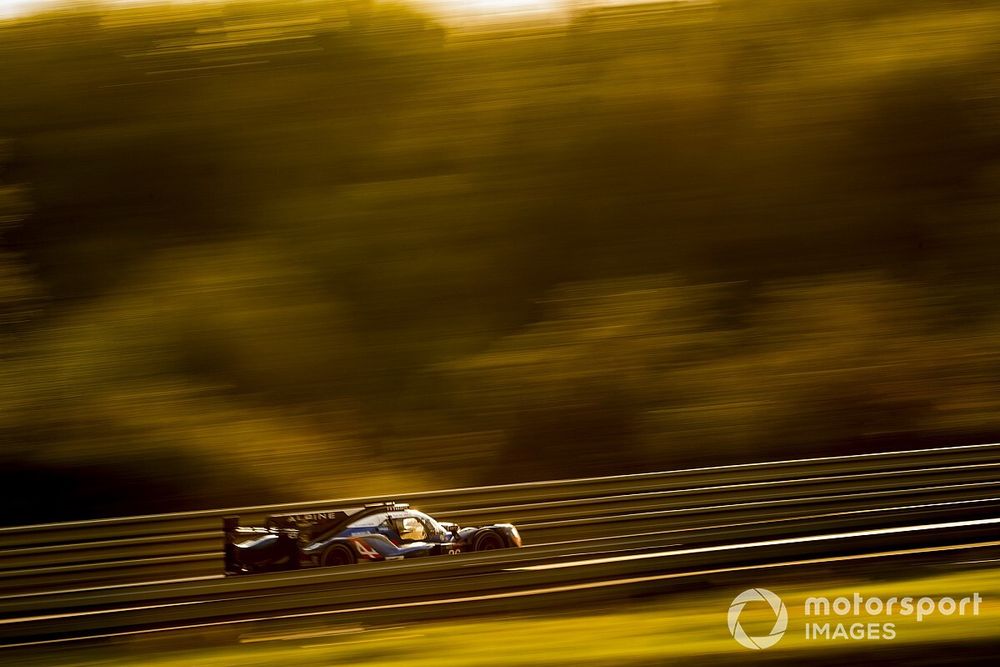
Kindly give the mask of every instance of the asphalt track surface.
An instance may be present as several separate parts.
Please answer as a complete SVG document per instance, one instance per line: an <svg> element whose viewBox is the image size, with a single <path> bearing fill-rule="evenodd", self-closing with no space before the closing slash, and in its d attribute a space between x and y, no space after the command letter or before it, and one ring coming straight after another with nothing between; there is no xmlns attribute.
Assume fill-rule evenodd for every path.
<svg viewBox="0 0 1000 667"><path fill-rule="evenodd" d="M526 544L522 549L228 578L222 575L222 516L240 515L244 524L254 524L269 513L351 506L384 498L337 499L292 505L242 508L5 528L0 529L0 662L5 652L111 638L152 635L182 629L279 627L309 621L392 622L653 594L750 570L881 562L898 568L936 558L992 563L1000 554L1000 444L796 460L408 494L398 497L443 520L469 525L509 521L518 525Z"/></svg>

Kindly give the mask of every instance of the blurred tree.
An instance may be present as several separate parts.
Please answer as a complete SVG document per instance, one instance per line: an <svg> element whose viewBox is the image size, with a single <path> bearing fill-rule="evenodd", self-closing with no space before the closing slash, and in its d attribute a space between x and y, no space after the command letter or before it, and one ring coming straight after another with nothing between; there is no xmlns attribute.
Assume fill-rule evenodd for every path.
<svg viewBox="0 0 1000 667"><path fill-rule="evenodd" d="M713 459L750 459L910 443L988 438L997 433L997 229L1000 129L996 39L1000 17L989 3L771 0L581 9L570 31L533 34L531 39L451 33L413 9L387 4L276 0L56 13L0 26L0 133L16 140L17 155L0 174L0 425L10 441L11 469L37 481L47 476L95 512L125 511L142 485L158 489L156 502L179 507L395 490L447 483L639 470ZM100 494L87 494L87 478L107 480ZM44 506L53 519L70 504Z"/></svg>
<svg viewBox="0 0 1000 667"><path fill-rule="evenodd" d="M8 181L5 167L9 158L7 145L0 141L0 362L16 353L18 334L23 333L39 303L40 291L19 254L10 248L6 241L8 233L22 222L27 211L27 206L22 189Z"/></svg>

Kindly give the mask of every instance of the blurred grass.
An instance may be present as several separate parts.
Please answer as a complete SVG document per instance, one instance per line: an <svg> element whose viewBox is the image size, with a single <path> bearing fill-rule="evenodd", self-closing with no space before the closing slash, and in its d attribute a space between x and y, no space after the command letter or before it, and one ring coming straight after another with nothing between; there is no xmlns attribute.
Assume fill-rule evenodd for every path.
<svg viewBox="0 0 1000 667"><path fill-rule="evenodd" d="M789 610L789 628L776 646L757 653L740 647L728 633L726 615L731 600L742 590L719 585L704 591L683 591L664 597L568 613L539 612L535 615L415 623L394 629L340 627L341 634L250 643L238 647L156 654L157 647L141 642L102 658L82 653L87 665L132 664L165 667L200 665L215 667L288 664L305 665L355 664L376 667L400 664L401 660L416 667L439 665L443 659L453 665L653 665L695 658L702 664L787 660L864 662L876 658L890 660L896 650L948 660L947 642L959 642L970 648L980 641L995 640L1000 611L1000 569L978 570L875 582L832 579L821 574L810 582L785 580L782 585L769 586L765 572L753 583L775 590ZM978 592L984 599L979 616L928 616L918 623L913 616L823 617L822 622L895 622L897 638L885 641L805 640L803 625L804 600L809 596L852 597L856 591L865 597L963 597ZM767 633L774 621L773 613L761 614L757 629L752 605L746 609L740 619L749 633Z"/></svg>

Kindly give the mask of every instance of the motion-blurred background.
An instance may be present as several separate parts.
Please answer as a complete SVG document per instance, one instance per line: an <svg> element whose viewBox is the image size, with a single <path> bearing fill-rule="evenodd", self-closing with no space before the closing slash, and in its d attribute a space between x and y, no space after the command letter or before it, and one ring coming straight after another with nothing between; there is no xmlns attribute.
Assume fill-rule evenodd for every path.
<svg viewBox="0 0 1000 667"><path fill-rule="evenodd" d="M987 0L734 0L616 5L585 2L446 3L286 1L154 5L21 6L0 24L0 500L9 523L369 494L998 439L1000 432L1000 7Z"/></svg>

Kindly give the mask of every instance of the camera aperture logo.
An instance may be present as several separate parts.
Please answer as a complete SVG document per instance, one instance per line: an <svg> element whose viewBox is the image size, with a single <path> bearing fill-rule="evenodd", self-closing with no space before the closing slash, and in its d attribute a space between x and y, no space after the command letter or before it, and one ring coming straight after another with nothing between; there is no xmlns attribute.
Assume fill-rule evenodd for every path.
<svg viewBox="0 0 1000 667"><path fill-rule="evenodd" d="M785 633L788 623L788 615L786 607L778 595L769 590L761 588L754 588L741 592L731 603L728 614L728 625L730 633L736 641L746 648L756 650L765 649L777 643ZM759 601L767 603L775 614L775 622L769 634L762 636L749 636L740 624L739 617L747 603Z"/></svg>

